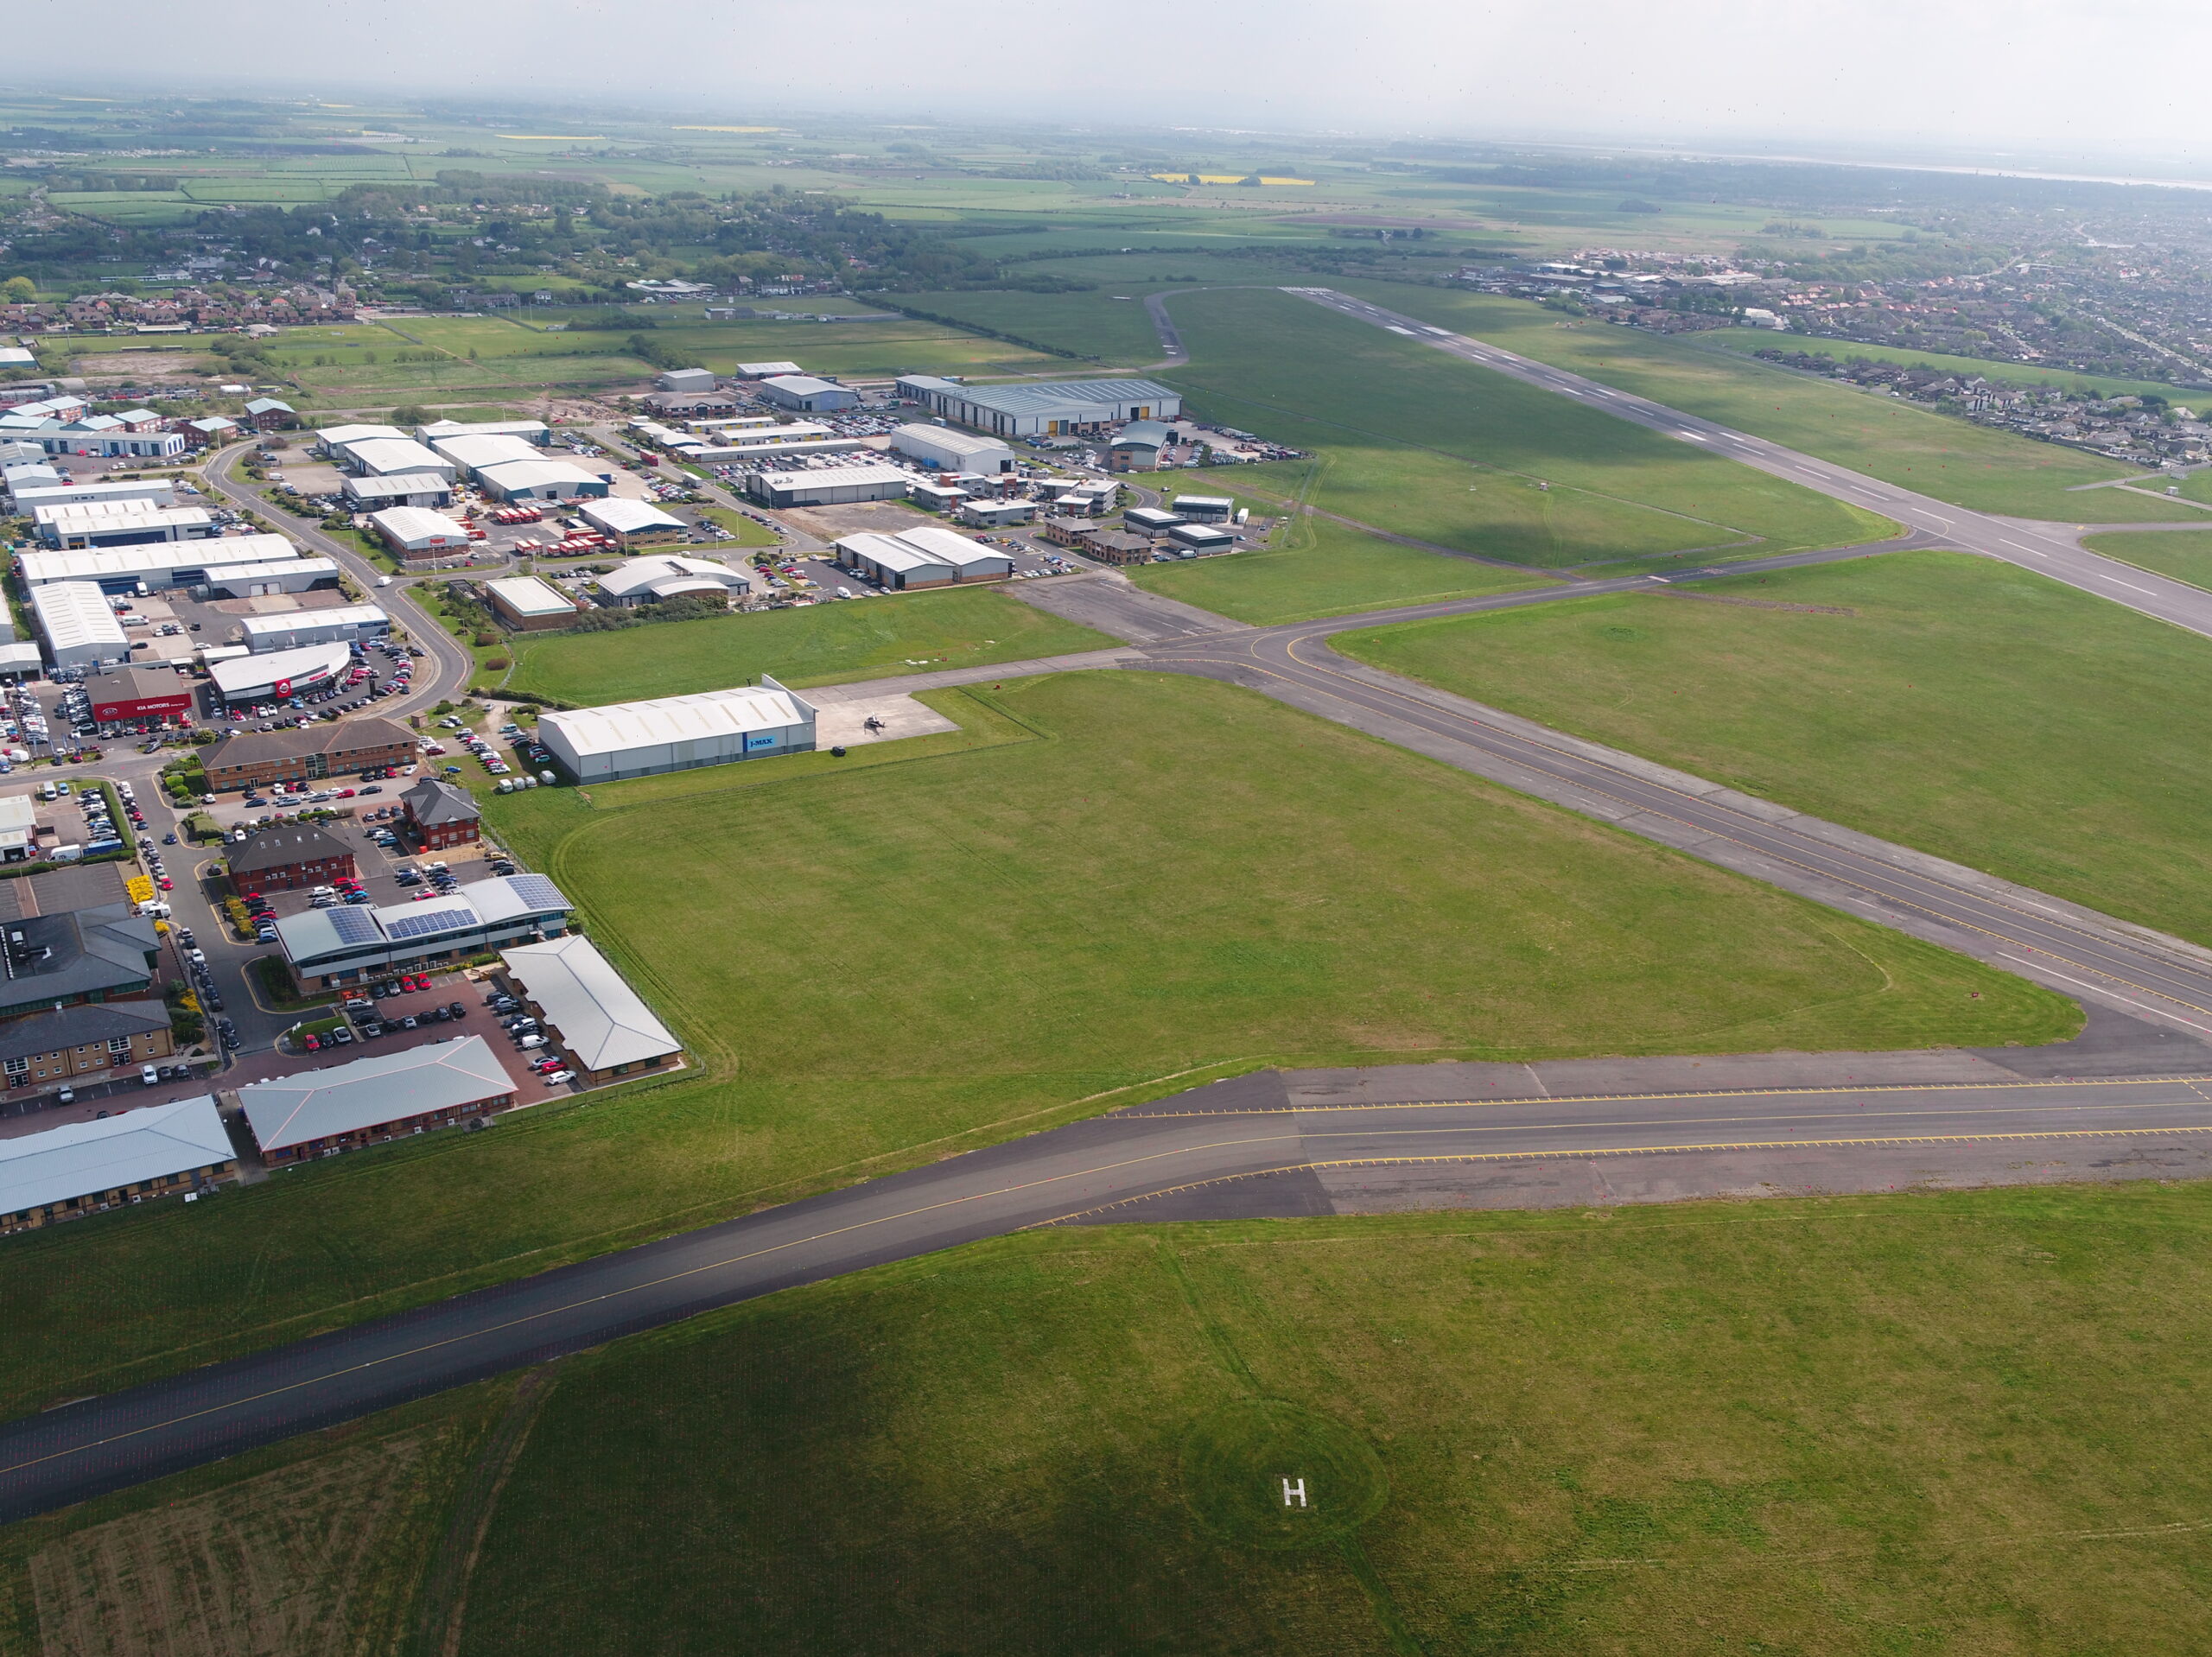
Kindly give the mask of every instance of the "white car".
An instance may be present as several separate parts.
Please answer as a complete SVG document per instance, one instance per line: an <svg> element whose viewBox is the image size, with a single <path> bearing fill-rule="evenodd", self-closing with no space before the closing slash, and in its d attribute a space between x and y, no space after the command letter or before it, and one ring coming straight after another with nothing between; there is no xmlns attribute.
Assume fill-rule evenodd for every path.
<svg viewBox="0 0 2212 1657"><path fill-rule="evenodd" d="M545 1076L544 1080L547 1085L555 1085L565 1083L575 1079L575 1073L572 1070L564 1069L554 1071Z"/></svg>
<svg viewBox="0 0 2212 1657"><path fill-rule="evenodd" d="M158 1085L160 1079L156 1068L151 1064L143 1065L140 1075L142 1084L148 1086Z"/></svg>

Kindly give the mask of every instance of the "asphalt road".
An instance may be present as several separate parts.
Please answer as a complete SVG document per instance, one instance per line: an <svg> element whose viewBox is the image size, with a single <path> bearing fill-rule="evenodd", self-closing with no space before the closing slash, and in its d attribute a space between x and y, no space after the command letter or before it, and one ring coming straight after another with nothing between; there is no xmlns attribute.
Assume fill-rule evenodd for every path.
<svg viewBox="0 0 2212 1657"><path fill-rule="evenodd" d="M1038 1225L1096 1220L1128 1204L1269 1172L1658 1152L1908 1145L2155 1141L2212 1133L2212 1090L2190 1080L2038 1081L2008 1077L1910 1085L1764 1088L1691 1094L1625 1093L1417 1103L1313 1103L1233 1083L1070 1127L121 1393L64 1406L0 1428L0 1521L10 1521L429 1394L785 1288Z"/></svg>
<svg viewBox="0 0 2212 1657"><path fill-rule="evenodd" d="M2077 544L2075 529L1970 511L1781 446L1325 288L1289 288L1283 290L1375 326L1414 337L1429 346L1548 391L1589 403L1611 415L1881 515L1942 543L2005 561L2192 632L2212 637L2212 593L2090 552Z"/></svg>

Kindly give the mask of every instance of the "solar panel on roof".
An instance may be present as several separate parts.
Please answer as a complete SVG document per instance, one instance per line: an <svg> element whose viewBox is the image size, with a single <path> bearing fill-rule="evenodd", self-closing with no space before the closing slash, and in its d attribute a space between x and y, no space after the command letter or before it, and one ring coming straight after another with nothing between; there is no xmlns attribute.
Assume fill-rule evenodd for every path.
<svg viewBox="0 0 2212 1657"><path fill-rule="evenodd" d="M565 897L548 877L541 873L530 873L507 877L507 883L518 899L533 909L565 910L570 907Z"/></svg>
<svg viewBox="0 0 2212 1657"><path fill-rule="evenodd" d="M395 940L412 938L476 924L480 919L473 909L462 907L408 914L390 924L387 929L388 936Z"/></svg>
<svg viewBox="0 0 2212 1657"><path fill-rule="evenodd" d="M382 942L383 934L374 917L363 907L340 906L327 911L333 929L340 941L347 944L368 943Z"/></svg>

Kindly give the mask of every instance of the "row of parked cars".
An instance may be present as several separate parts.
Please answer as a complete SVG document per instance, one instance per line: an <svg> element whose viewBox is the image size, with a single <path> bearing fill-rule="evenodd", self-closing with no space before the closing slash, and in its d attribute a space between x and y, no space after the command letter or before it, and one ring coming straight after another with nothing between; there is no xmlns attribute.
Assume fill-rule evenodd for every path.
<svg viewBox="0 0 2212 1657"><path fill-rule="evenodd" d="M496 990L487 999L487 1003L519 1051L533 1052L547 1044L539 1022L515 998ZM531 1059L529 1068L550 1086L563 1085L575 1079L575 1073L556 1054Z"/></svg>

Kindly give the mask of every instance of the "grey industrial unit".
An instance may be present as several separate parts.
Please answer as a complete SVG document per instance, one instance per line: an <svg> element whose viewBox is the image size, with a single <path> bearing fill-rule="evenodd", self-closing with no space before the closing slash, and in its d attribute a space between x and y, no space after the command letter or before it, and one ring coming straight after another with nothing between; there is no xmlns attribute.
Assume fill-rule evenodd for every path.
<svg viewBox="0 0 2212 1657"><path fill-rule="evenodd" d="M751 474L747 480L747 492L756 500L773 508L849 504L896 498L906 495L913 481L909 474L897 467L884 466L833 468L817 471L763 472Z"/></svg>
<svg viewBox="0 0 2212 1657"><path fill-rule="evenodd" d="M812 750L816 745L816 709L765 674L760 685L651 701L545 714L538 725L539 740L580 783L607 781L724 764L754 757Z"/></svg>
<svg viewBox="0 0 2212 1657"><path fill-rule="evenodd" d="M1171 420L1181 413L1180 395L1154 381L1129 379L1052 382L976 387L927 376L907 376L897 380L897 394L950 420L1004 437L1046 435L1096 431L1127 420Z"/></svg>

